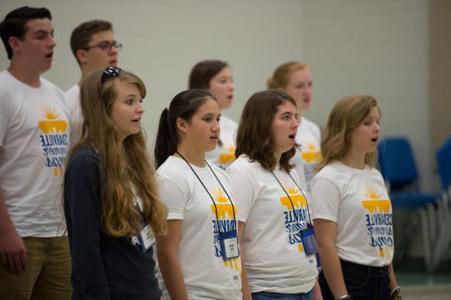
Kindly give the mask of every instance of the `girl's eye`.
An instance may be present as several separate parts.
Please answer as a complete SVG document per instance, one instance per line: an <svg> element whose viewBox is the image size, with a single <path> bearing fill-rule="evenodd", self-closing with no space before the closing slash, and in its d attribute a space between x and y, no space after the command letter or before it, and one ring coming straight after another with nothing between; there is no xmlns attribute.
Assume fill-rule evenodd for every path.
<svg viewBox="0 0 451 300"><path fill-rule="evenodd" d="M133 100L132 99L128 99L127 101L126 99L126 103L129 105L132 105L133 104Z"/></svg>

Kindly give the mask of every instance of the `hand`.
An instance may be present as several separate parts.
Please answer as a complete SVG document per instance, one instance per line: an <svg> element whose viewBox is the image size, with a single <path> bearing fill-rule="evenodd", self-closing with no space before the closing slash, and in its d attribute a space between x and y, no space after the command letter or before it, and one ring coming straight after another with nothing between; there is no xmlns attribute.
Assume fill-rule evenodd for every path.
<svg viewBox="0 0 451 300"><path fill-rule="evenodd" d="M402 290L398 287L397 287L391 291L391 296L392 300L402 300L401 291Z"/></svg>
<svg viewBox="0 0 451 300"><path fill-rule="evenodd" d="M0 259L2 264L8 269L12 272L17 273L21 273L25 268L27 251L24 243L22 239L15 230L0 234Z"/></svg>

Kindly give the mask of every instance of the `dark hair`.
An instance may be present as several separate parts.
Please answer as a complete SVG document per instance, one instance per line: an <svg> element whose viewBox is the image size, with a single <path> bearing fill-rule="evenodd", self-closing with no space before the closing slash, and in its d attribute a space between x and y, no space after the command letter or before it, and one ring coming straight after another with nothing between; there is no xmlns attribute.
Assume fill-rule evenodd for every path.
<svg viewBox="0 0 451 300"><path fill-rule="evenodd" d="M189 89L209 89L209 84L212 78L218 74L221 70L230 66L226 62L218 60L205 60L196 64L191 70L189 77Z"/></svg>
<svg viewBox="0 0 451 300"><path fill-rule="evenodd" d="M70 44L72 52L76 59L79 64L79 61L76 55L76 50L87 48L90 41L93 35L100 32L109 31L113 31L113 27L111 22L103 20L92 20L84 22L80 24L72 31L70 39Z"/></svg>
<svg viewBox="0 0 451 300"><path fill-rule="evenodd" d="M280 163L280 167L288 172L294 167L289 161L296 151L295 147L292 149L282 154L279 162L274 159L275 141L272 132L272 125L274 118L279 106L285 102L292 103L296 108L296 103L294 99L285 92L278 90L265 90L252 95L246 103L242 113L237 135L237 145L235 153L237 157L242 154L246 154L252 161L258 161L265 170L272 171L276 167L277 163Z"/></svg>
<svg viewBox="0 0 451 300"><path fill-rule="evenodd" d="M26 25L28 21L36 19L47 19L52 20L51 13L46 7L38 8L23 6L12 11L7 14L5 18L0 24L0 32L1 38L3 42L7 53L8 59L12 59L12 50L9 44L9 37L16 37L22 40L27 30Z"/></svg>
<svg viewBox="0 0 451 300"><path fill-rule="evenodd" d="M210 98L216 101L216 99L212 94L205 90L195 89L186 90L177 94L172 100L168 108L164 109L161 114L155 145L154 154L157 169L168 157L176 152L179 141L176 122L178 117L188 121L191 120L192 116L197 112L198 108L206 102L208 98Z"/></svg>

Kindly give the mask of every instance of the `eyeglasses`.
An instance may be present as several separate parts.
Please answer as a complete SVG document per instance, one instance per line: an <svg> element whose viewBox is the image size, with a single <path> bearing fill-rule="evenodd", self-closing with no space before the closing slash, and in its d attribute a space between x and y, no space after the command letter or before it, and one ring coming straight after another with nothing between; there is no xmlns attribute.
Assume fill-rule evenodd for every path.
<svg viewBox="0 0 451 300"><path fill-rule="evenodd" d="M122 70L121 68L117 67L108 67L103 71L101 79L101 84L103 85L105 81L106 81L112 78L117 77L119 76Z"/></svg>
<svg viewBox="0 0 451 300"><path fill-rule="evenodd" d="M115 41L103 41L95 45L83 48L83 49L87 50L98 47L101 50L106 52L110 52L114 46L118 51L122 49L122 43Z"/></svg>

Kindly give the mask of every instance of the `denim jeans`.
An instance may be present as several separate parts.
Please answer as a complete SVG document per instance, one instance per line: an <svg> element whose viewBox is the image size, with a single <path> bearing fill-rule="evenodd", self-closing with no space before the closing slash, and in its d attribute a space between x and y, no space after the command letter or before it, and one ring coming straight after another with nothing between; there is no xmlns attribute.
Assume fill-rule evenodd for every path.
<svg viewBox="0 0 451 300"><path fill-rule="evenodd" d="M272 300L276 299L281 300L313 300L313 291L311 291L306 293L290 294L279 293L265 292L261 292L253 293L252 295L252 299L255 300Z"/></svg>
<svg viewBox="0 0 451 300"><path fill-rule="evenodd" d="M345 283L348 293L352 298L354 300L390 300L390 283L388 273L388 267L374 267L366 266L340 260L342 268ZM322 294L324 300L335 300L330 290L323 272L321 272L319 276L319 282Z"/></svg>

